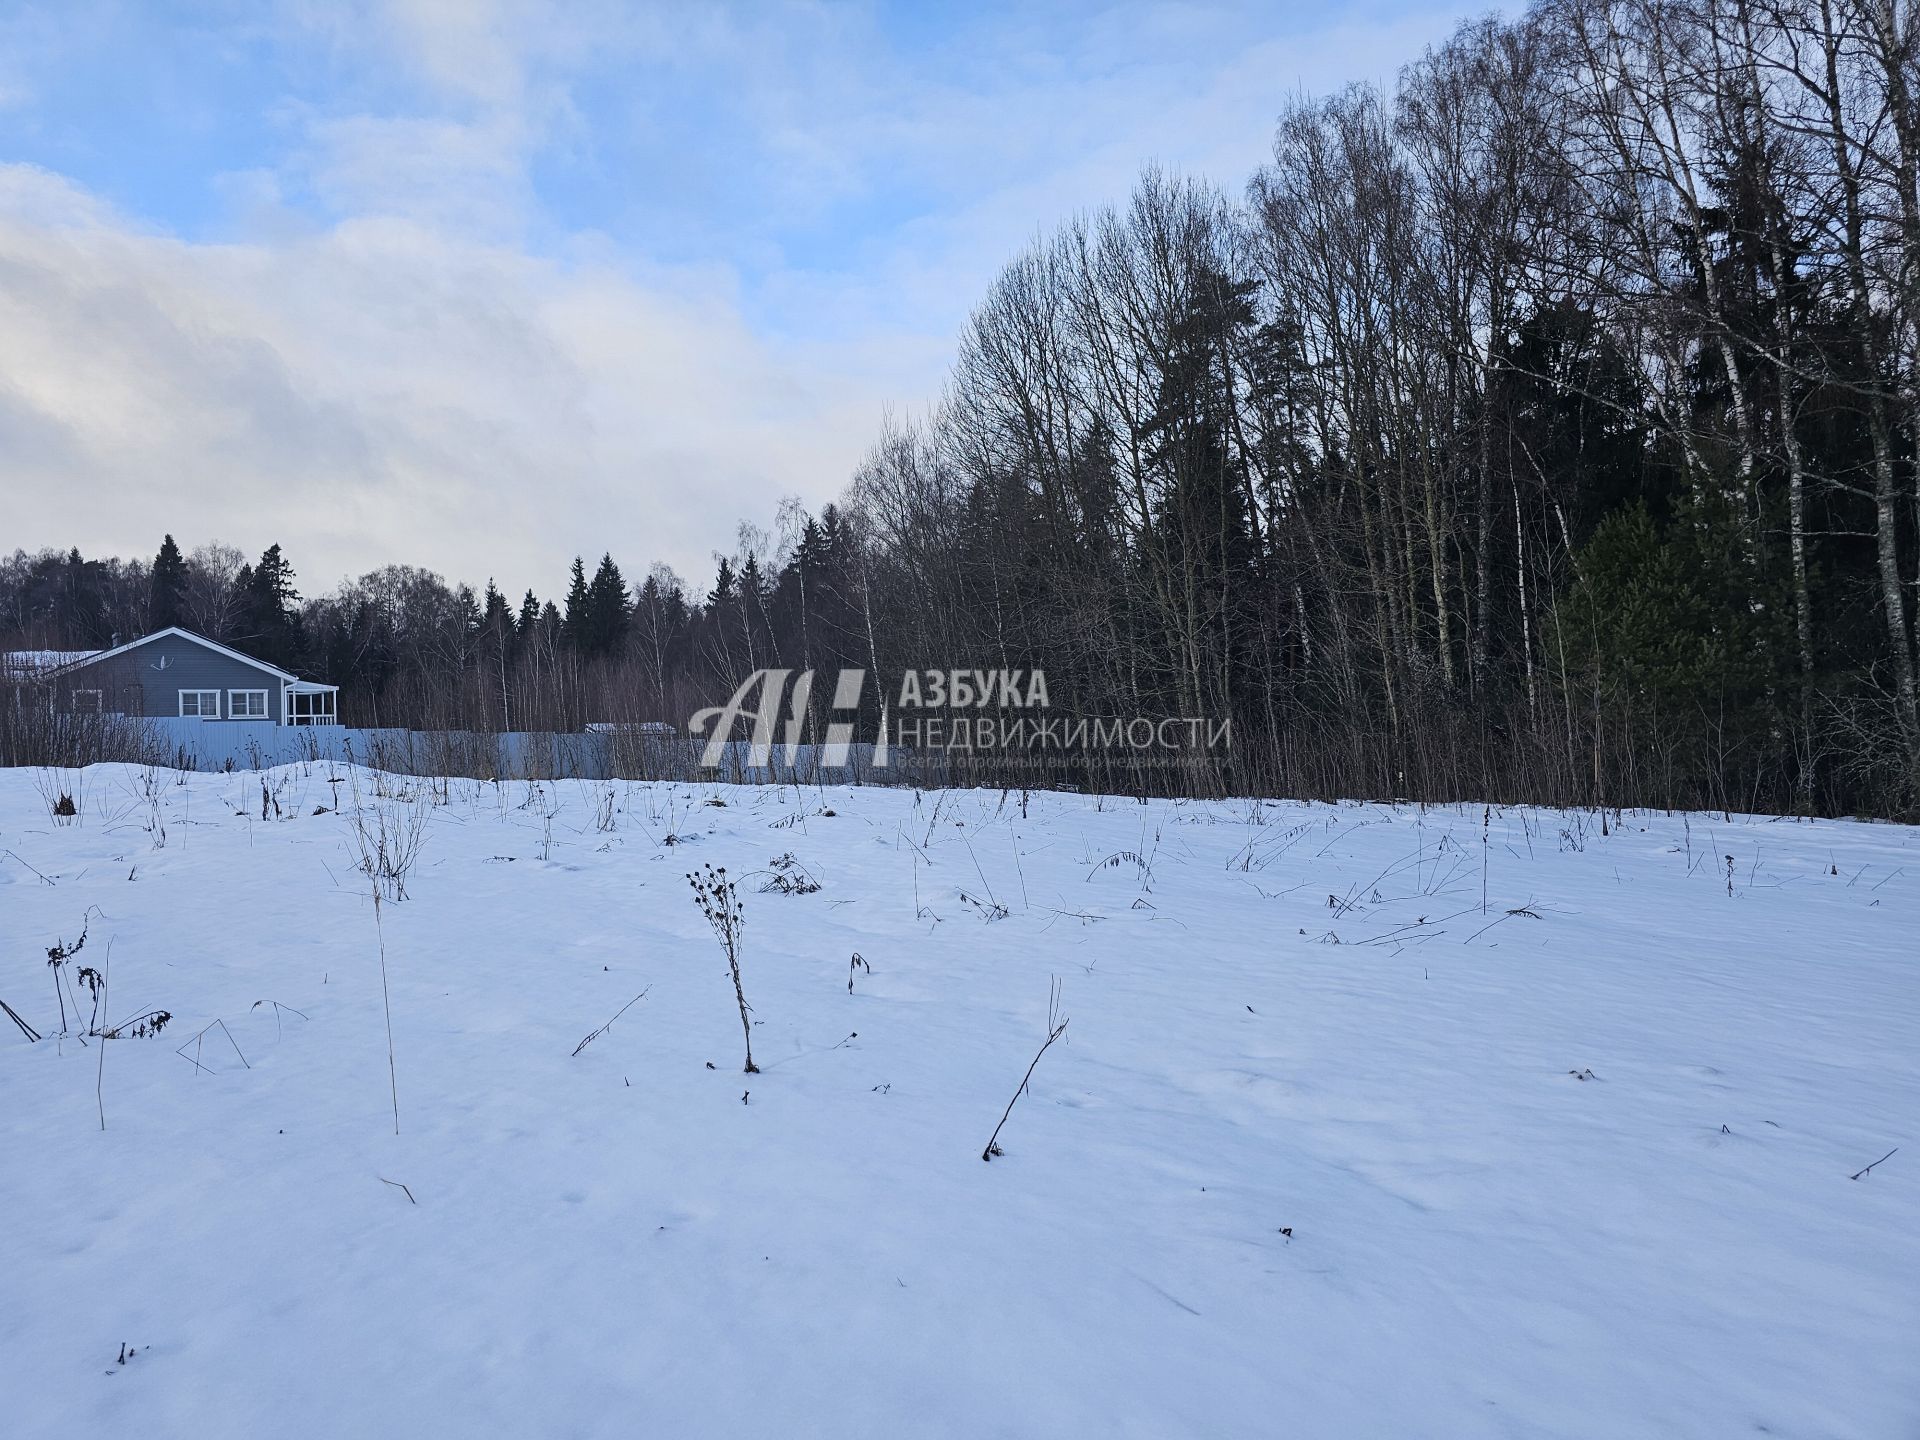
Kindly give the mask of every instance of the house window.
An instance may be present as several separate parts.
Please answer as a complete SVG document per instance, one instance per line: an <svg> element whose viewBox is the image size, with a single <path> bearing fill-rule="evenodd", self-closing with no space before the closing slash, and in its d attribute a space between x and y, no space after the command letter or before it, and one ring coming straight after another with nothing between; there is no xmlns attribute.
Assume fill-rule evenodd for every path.
<svg viewBox="0 0 1920 1440"><path fill-rule="evenodd" d="M182 717L219 718L219 692L215 690L183 690L179 691L179 712Z"/></svg>
<svg viewBox="0 0 1920 1440"><path fill-rule="evenodd" d="M267 719L268 715L267 691L263 689L253 690L237 690L229 690L228 715L230 719Z"/></svg>
<svg viewBox="0 0 1920 1440"><path fill-rule="evenodd" d="M72 692L71 709L74 713L97 714L102 711L102 691L98 689L76 689Z"/></svg>

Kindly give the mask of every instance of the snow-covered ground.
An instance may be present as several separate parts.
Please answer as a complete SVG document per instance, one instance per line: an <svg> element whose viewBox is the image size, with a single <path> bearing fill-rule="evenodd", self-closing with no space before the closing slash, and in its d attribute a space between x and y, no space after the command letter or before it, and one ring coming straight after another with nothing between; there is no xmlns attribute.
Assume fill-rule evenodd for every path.
<svg viewBox="0 0 1920 1440"><path fill-rule="evenodd" d="M1890 825L1630 814L1604 837L1594 816L1513 810L1469 810L671 786L422 784L318 765L269 774L283 818L261 821L261 778L96 768L74 777L80 815L56 824L32 772L0 771L0 996L48 1038L32 1045L0 1014L0 1431L11 1436L1699 1436L1914 1437L1920 1414L1920 831ZM394 1134L376 918L355 841L355 793L365 811L425 825L406 900L381 906L401 1133ZM173 1016L159 1037L63 1041L47 947L88 938L63 973L105 968L109 1024L158 1006ZM741 880L756 1075L746 1075L731 979L683 872L709 862ZM1053 976L1071 1026L1040 1061L988 1164L980 1152L1043 1039ZM814 894L763 893L772 860L788 853L821 884Z"/></svg>

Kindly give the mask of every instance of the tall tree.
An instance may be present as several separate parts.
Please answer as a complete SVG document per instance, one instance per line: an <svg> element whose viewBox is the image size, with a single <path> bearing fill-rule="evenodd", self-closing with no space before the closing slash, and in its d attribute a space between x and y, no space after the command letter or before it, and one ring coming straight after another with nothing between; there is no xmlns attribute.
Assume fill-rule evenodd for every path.
<svg viewBox="0 0 1920 1440"><path fill-rule="evenodd" d="M188 574L187 564L172 535L166 534L152 564L147 626L155 630L181 625L186 617Z"/></svg>
<svg viewBox="0 0 1920 1440"><path fill-rule="evenodd" d="M604 555L587 589L584 603L581 648L587 653L599 656L615 655L624 644L629 625L630 609L626 585L619 568L608 553Z"/></svg>
<svg viewBox="0 0 1920 1440"><path fill-rule="evenodd" d="M565 597L562 630L566 643L577 652L587 649L590 626L589 613L589 594L583 559L577 555L571 564L569 584Z"/></svg>

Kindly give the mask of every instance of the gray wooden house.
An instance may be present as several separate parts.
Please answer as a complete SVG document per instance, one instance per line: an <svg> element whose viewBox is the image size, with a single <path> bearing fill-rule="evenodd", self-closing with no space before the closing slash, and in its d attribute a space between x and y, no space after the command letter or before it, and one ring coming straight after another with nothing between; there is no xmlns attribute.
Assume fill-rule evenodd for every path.
<svg viewBox="0 0 1920 1440"><path fill-rule="evenodd" d="M337 687L303 680L268 663L185 629L172 627L59 666L42 678L53 688L55 706L61 711L146 718L185 718L211 722L246 721L283 726L333 725L338 723Z"/></svg>

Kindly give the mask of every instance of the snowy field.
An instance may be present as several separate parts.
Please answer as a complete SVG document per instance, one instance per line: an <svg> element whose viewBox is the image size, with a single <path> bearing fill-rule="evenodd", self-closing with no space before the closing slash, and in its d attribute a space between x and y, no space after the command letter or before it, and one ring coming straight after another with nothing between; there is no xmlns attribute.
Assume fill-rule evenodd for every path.
<svg viewBox="0 0 1920 1440"><path fill-rule="evenodd" d="M258 777L97 768L65 777L80 813L55 821L46 773L0 770L0 996L46 1038L34 1044L0 1013L0 1433L16 1437L504 1436L1909 1437L1920 1435L1920 832L1900 826L1629 813L1604 836L1594 815L1351 805L1139 802L1066 795L417 782L313 765ZM746 1075L732 979L683 873L709 863L739 879L756 1074ZM360 827L421 832L404 899L374 907L360 857ZM161 1035L89 1041L84 965L106 973L100 1028L163 1008ZM986 1164L981 1151L1044 1038L1053 978L1070 1028L1041 1058ZM400 1131L394 1134L379 938L383 933ZM46 952L84 927L86 945L56 971ZM819 883L813 894L762 890L778 874Z"/></svg>

